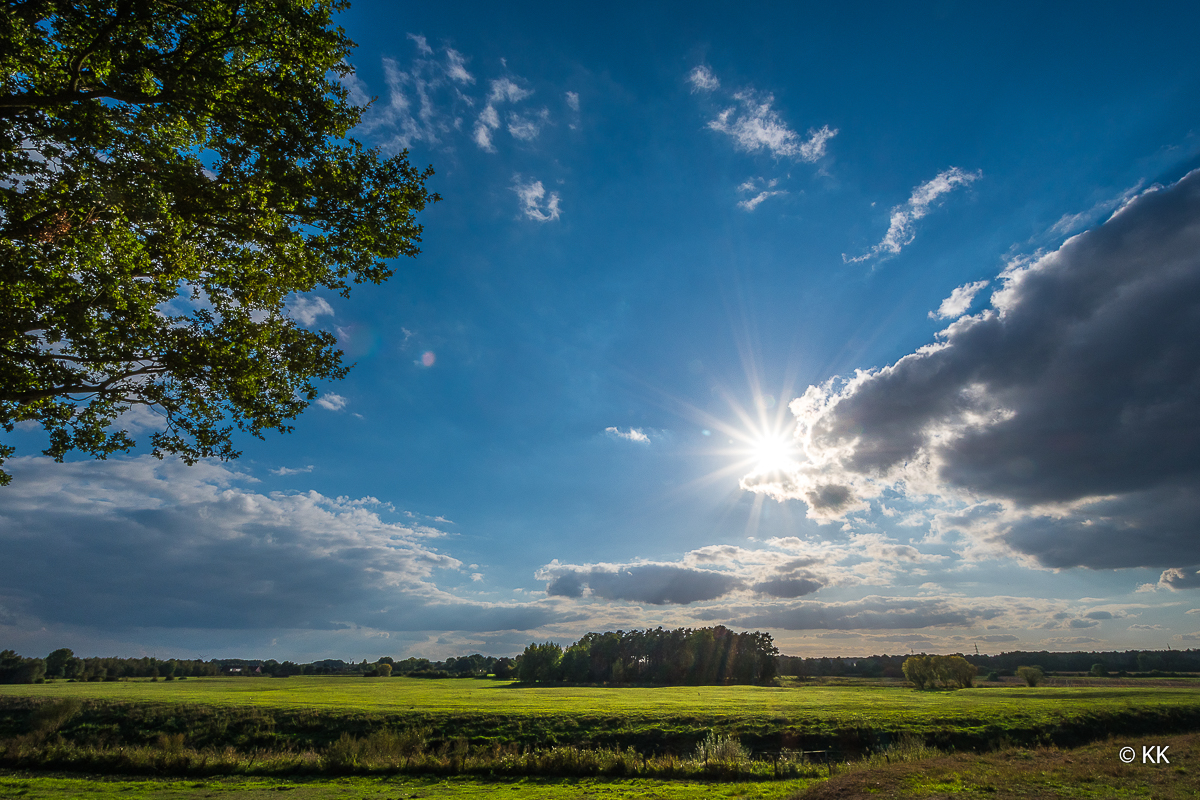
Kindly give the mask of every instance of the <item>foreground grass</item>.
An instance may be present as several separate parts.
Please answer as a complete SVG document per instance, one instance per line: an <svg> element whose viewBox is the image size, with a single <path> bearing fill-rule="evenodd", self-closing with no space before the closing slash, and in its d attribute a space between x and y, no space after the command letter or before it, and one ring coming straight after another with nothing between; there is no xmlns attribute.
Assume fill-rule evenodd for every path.
<svg viewBox="0 0 1200 800"><path fill-rule="evenodd" d="M570 798L590 798L594 800L632 800L636 798L660 798L664 800L691 800L695 798L744 798L748 800L782 800L811 784L813 780L795 780L772 783L713 783L686 781L575 779L527 779L498 781L463 778L348 778L332 780L291 780L237 779L197 781L172 780L116 779L97 776L50 776L16 773L0 774L0 797L19 797L25 800L200 800L204 798L236 798L240 800L358 800L396 800L419 797L425 800L465 800L500 797L519 798L523 800L566 800Z"/></svg>
<svg viewBox="0 0 1200 800"><path fill-rule="evenodd" d="M987 754L942 754L919 762L890 764L869 769L850 769L795 793L789 800L915 800L919 798L992 798L999 800L1035 798L1061 798L1065 800L1085 800L1149 798L1156 800L1182 800L1200 797L1200 734L1112 739L1069 750L1011 748ZM1141 764L1142 747L1152 745L1169 745L1169 764ZM1132 746L1138 755L1133 764L1123 764L1118 756L1121 747Z"/></svg>

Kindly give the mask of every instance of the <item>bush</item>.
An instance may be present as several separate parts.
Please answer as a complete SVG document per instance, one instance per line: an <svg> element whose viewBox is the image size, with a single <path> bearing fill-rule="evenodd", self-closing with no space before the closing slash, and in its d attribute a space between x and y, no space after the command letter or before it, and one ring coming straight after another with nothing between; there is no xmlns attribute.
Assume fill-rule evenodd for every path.
<svg viewBox="0 0 1200 800"><path fill-rule="evenodd" d="M1000 673L995 670L991 670L985 678L986 681L991 682L996 682L1000 681L1001 677Z"/></svg>
<svg viewBox="0 0 1200 800"><path fill-rule="evenodd" d="M903 674L917 689L934 688L970 688L973 684L973 679L977 672L977 668L960 655L948 656L935 655L931 656L920 655L911 657L905 660L902 666Z"/></svg>
<svg viewBox="0 0 1200 800"><path fill-rule="evenodd" d="M1090 670L1089 675L1093 677L1107 677L1108 673L1106 667L1101 663L1095 663Z"/></svg>
<svg viewBox="0 0 1200 800"><path fill-rule="evenodd" d="M1028 686L1035 687L1043 680L1044 674L1040 666L1021 666L1016 669L1017 676L1026 682Z"/></svg>

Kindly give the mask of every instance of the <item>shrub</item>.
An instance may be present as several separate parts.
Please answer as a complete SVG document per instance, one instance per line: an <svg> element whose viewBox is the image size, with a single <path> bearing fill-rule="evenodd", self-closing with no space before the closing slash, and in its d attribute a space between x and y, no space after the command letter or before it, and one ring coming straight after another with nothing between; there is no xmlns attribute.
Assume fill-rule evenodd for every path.
<svg viewBox="0 0 1200 800"><path fill-rule="evenodd" d="M1017 676L1026 682L1029 687L1036 687L1045 676L1040 666L1021 666L1016 669Z"/></svg>

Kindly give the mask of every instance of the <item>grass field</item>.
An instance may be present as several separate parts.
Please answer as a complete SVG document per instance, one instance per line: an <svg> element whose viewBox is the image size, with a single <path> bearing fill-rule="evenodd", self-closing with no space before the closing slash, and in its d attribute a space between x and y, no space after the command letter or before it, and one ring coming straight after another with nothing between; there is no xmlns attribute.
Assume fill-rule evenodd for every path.
<svg viewBox="0 0 1200 800"><path fill-rule="evenodd" d="M656 687L526 687L499 681L296 677L288 679L214 678L168 682L58 683L0 686L0 697L47 698L72 697L123 703L177 704L377 715L425 721L476 719L571 732L571 721L636 729L652 724L694 728L713 727L741 730L752 736L767 730L790 730L798 734L821 735L849 729L927 733L953 730L965 735L1052 729L1072 720L1149 717L1200 717L1200 686L1117 687L985 687L948 692L918 692L901 683L867 682L855 685L827 685Z"/></svg>
<svg viewBox="0 0 1200 800"><path fill-rule="evenodd" d="M520 797L699 797L729 790L728 797L782 797L789 792L816 792L813 781L829 772L826 761L855 765L848 773L881 768L895 797L952 795L951 785L985 785L993 773L1018 770L1023 761L942 764L948 778L933 789L915 778L913 763L935 755L1051 746L1072 747L1120 736L1185 734L1200 730L1200 691L1192 684L1024 687L1010 684L953 691L918 691L893 681L786 684L775 687L531 687L495 681L297 677L288 679L232 678L0 686L0 766L41 771L28 776L0 774L0 797L215 797L236 790L247 798L287 790L299 797L435 798L520 789ZM44 774L49 770L184 778L191 780L112 783L90 789ZM696 747L703 740L707 749L724 740L732 748L711 759ZM1133 781L1135 773L1122 774L1113 792ZM855 777L833 776L853 790ZM808 758L796 750L822 750Z"/></svg>

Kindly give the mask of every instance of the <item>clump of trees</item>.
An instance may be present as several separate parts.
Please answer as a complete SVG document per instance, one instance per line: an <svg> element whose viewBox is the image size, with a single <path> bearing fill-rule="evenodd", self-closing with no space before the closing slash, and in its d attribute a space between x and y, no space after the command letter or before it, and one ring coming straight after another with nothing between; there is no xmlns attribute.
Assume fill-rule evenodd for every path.
<svg viewBox="0 0 1200 800"><path fill-rule="evenodd" d="M977 668L960 655L945 656L941 655L918 655L907 658L903 664L903 674L917 689L950 688L971 688Z"/></svg>
<svg viewBox="0 0 1200 800"><path fill-rule="evenodd" d="M588 634L564 650L556 643L530 644L517 660L517 676L522 682L617 683L642 683L679 685L768 683L776 677L778 651L769 632L737 633L721 625L711 628L666 630L662 628Z"/></svg>

